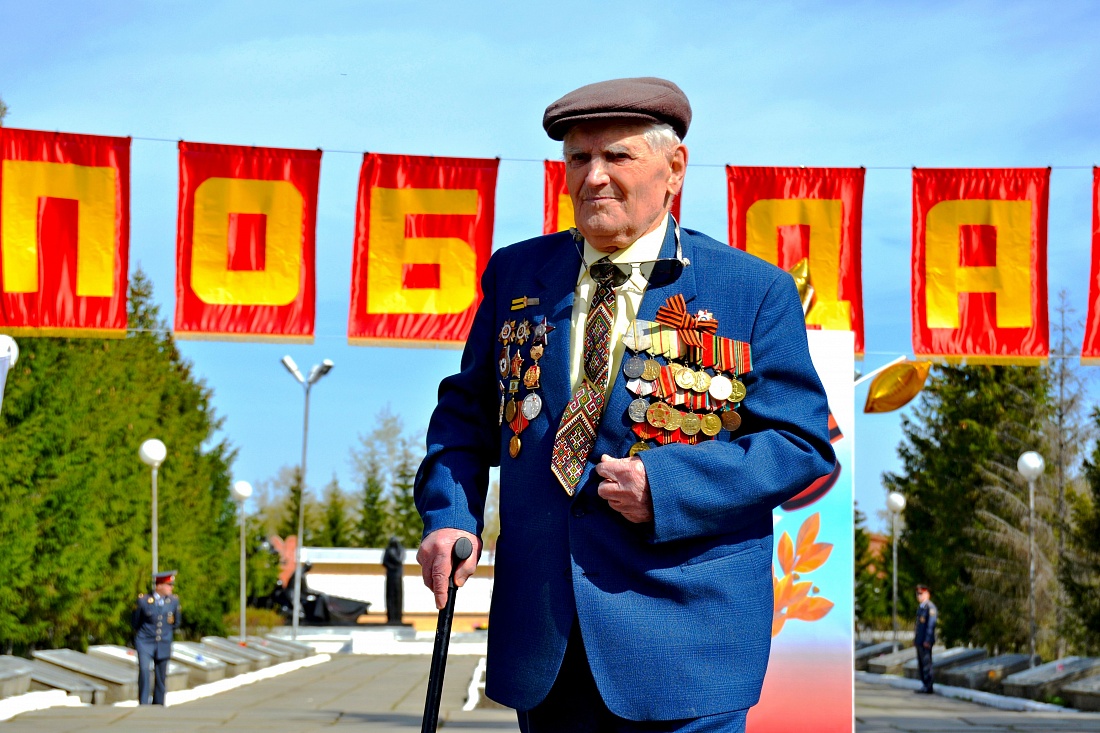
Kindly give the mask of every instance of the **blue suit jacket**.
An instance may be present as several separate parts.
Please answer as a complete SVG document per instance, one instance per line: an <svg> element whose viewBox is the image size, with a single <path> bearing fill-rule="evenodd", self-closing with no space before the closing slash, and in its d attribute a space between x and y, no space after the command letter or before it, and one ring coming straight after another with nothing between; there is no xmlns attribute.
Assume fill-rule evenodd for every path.
<svg viewBox="0 0 1100 733"><path fill-rule="evenodd" d="M543 236L496 251L483 276L484 299L477 312L458 373L443 380L427 435L427 452L416 480L416 500L428 533L447 526L480 534L489 467L500 464L500 523L490 620L487 695L509 706L528 710L543 700L555 680L574 618L578 619L594 677L608 707L619 716L636 720L665 720L700 716L749 707L758 700L769 654L772 613L772 509L833 469L825 395L809 357L803 314L793 279L777 267L686 228L682 233L683 254L692 261L675 283L646 291L638 317L651 321L669 296L682 293L691 314L704 307L716 316L720 335L752 343L753 371L741 378L747 388L740 430L693 446L675 443L640 453L650 483L655 518L652 524L630 524L596 495L600 477L592 469L603 453L622 458L636 440L626 410L632 397L620 372L615 378L590 462L574 497L569 497L549 470L553 441L569 396L569 331L580 257L569 233ZM511 429L498 426L498 334L503 321L544 316L555 327L541 362L544 409L521 434L523 449L515 460L507 455ZM512 299L536 296L541 302L522 311L509 310ZM671 224L660 256L674 257L674 236Z"/></svg>

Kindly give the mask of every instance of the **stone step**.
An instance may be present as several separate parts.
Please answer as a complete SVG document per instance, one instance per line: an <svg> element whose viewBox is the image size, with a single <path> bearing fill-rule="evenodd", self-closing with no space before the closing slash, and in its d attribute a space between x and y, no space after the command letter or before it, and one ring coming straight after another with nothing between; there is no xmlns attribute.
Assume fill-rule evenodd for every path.
<svg viewBox="0 0 1100 733"><path fill-rule="evenodd" d="M317 650L312 645L298 641L293 640L288 636L284 636L272 633L264 635L265 639L286 647L298 649L306 656L313 656L317 654Z"/></svg>
<svg viewBox="0 0 1100 733"><path fill-rule="evenodd" d="M188 680L191 687L218 681L225 678L227 674L227 663L209 656L191 646L181 642L175 642L172 648L172 660L185 666L188 670Z"/></svg>
<svg viewBox="0 0 1100 733"><path fill-rule="evenodd" d="M202 638L202 643L206 645L214 647L220 650L232 652L244 657L252 663L253 670L257 670L269 667L273 662L273 657L269 654L249 648L233 642L221 637L207 636Z"/></svg>
<svg viewBox="0 0 1100 733"><path fill-rule="evenodd" d="M856 670L863 671L867 671L869 661L873 658L894 651L894 644L891 642L878 642L859 649L854 652L854 665ZM899 643L897 648L902 649L910 644L905 643Z"/></svg>
<svg viewBox="0 0 1100 733"><path fill-rule="evenodd" d="M868 661L867 671L874 674L891 674L900 675L904 664L908 661L916 658L916 648L909 648L894 652L880 655L873 658Z"/></svg>
<svg viewBox="0 0 1100 733"><path fill-rule="evenodd" d="M56 649L31 652L35 659L93 680L107 687L106 702L112 703L135 699L137 695L137 675L121 663L87 655L70 649Z"/></svg>
<svg viewBox="0 0 1100 733"><path fill-rule="evenodd" d="M253 667L251 661L245 657L238 654L205 644L194 642L177 642L174 646L179 645L183 648L188 648L197 654L223 662L226 666L225 677L233 677L251 671Z"/></svg>
<svg viewBox="0 0 1100 733"><path fill-rule="evenodd" d="M1100 675L1094 675L1073 682L1062 687L1061 693L1073 708L1086 711L1100 711Z"/></svg>
<svg viewBox="0 0 1100 733"><path fill-rule="evenodd" d="M1031 669L1010 675L1003 680L1003 690L1006 695L1044 701L1058 694L1062 687L1077 680L1100 674L1100 658L1080 657L1071 656L1043 664Z"/></svg>
<svg viewBox="0 0 1100 733"><path fill-rule="evenodd" d="M990 692L999 692L1004 678L1029 668L1029 657L1025 654L1005 654L964 665L945 671L942 681L949 685Z"/></svg>
<svg viewBox="0 0 1100 733"><path fill-rule="evenodd" d="M67 694L76 696L85 704L103 705L107 702L108 686L105 684L54 665L45 663L39 660L28 660L32 666L30 691L37 691L61 690Z"/></svg>
<svg viewBox="0 0 1100 733"><path fill-rule="evenodd" d="M0 658L0 699L16 696L28 692L31 684L31 667L29 661L23 658L3 654Z"/></svg>
<svg viewBox="0 0 1100 733"><path fill-rule="evenodd" d="M945 670L965 664L981 660L987 656L987 652L983 649L966 647L956 647L948 649L941 647L934 647L932 656L934 679L939 681L939 675ZM914 658L903 665L903 673L905 677L912 679L920 679L918 660Z"/></svg>
<svg viewBox="0 0 1100 733"><path fill-rule="evenodd" d="M93 645L88 648L88 655L102 658L112 661L116 661L133 668L135 677L138 673L138 658L136 650L118 645ZM169 660L166 678L166 691L174 691L188 689L188 668Z"/></svg>
<svg viewBox="0 0 1100 733"><path fill-rule="evenodd" d="M247 648L267 654L273 657L272 663L277 664L296 659L301 658L298 652L292 652L284 648L278 646L266 639L259 637L251 636L245 638L245 643ZM229 636L228 639L233 644L239 645L241 641L240 636Z"/></svg>

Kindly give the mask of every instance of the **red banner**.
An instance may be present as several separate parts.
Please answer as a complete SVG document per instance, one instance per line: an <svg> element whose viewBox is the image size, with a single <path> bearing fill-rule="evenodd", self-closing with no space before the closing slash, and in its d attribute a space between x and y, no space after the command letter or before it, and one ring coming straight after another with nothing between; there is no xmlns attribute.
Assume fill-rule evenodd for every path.
<svg viewBox="0 0 1100 733"><path fill-rule="evenodd" d="M913 247L912 270L913 345L916 358L954 362L1033 364L1044 361L1049 353L1046 256L1050 169L913 169Z"/></svg>
<svg viewBox="0 0 1100 733"><path fill-rule="evenodd" d="M1089 303L1083 344L1081 354L1081 363L1086 364L1100 364L1100 168L1093 167L1093 197L1091 262L1089 284Z"/></svg>
<svg viewBox="0 0 1100 733"><path fill-rule="evenodd" d="M573 205L567 188L564 162L544 160L544 187L543 234L550 234L569 229L575 225ZM680 222L680 207L683 190L673 201L671 213Z"/></svg>
<svg viewBox="0 0 1100 733"><path fill-rule="evenodd" d="M359 183L348 334L350 344L431 345L463 346L482 296L480 280L491 253L498 160L364 154Z"/></svg>
<svg viewBox="0 0 1100 733"><path fill-rule="evenodd" d="M315 315L315 228L321 152L181 142L175 324L177 337L194 339L312 341Z"/></svg>
<svg viewBox="0 0 1100 733"><path fill-rule="evenodd" d="M10 335L124 337L127 325L127 288L129 225L130 139L0 128L0 328Z"/></svg>
<svg viewBox="0 0 1100 733"><path fill-rule="evenodd" d="M862 358L864 346L861 270L861 233L864 168L737 167L727 165L729 240L732 245L789 271L799 267L808 274L803 293L807 327L811 329L853 331L855 335L855 354Z"/></svg>

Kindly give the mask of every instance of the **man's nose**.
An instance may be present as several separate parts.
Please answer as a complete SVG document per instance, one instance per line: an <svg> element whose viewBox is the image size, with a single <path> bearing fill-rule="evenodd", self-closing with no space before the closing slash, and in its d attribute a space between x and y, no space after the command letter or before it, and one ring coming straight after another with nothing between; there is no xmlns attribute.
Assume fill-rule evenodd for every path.
<svg viewBox="0 0 1100 733"><path fill-rule="evenodd" d="M585 178L585 182L586 186L599 188L607 184L610 180L606 166L606 162L599 158L595 158L589 163Z"/></svg>

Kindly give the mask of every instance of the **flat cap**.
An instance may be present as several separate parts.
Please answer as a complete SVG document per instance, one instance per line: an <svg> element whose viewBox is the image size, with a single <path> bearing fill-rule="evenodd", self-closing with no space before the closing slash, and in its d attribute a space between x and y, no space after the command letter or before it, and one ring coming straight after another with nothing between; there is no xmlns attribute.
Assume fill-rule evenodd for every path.
<svg viewBox="0 0 1100 733"><path fill-rule="evenodd" d="M570 92L546 107L542 125L551 139L562 141L568 129L577 124L595 120L620 120L638 122L668 123L681 139L685 138L691 119L691 107L685 94L677 85L667 80L653 77L641 77L610 80L587 85Z"/></svg>

